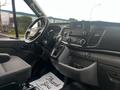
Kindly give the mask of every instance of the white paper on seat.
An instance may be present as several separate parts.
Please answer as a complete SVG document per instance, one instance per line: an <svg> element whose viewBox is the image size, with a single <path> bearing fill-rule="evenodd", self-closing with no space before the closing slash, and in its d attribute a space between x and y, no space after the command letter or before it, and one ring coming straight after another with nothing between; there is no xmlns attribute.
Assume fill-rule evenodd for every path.
<svg viewBox="0 0 120 90"><path fill-rule="evenodd" d="M32 85L36 87L36 88L40 88L37 90L59 90L63 87L64 83L65 82L61 81L58 77L53 74L53 73L50 72L46 74L39 79L36 80L30 83Z"/></svg>

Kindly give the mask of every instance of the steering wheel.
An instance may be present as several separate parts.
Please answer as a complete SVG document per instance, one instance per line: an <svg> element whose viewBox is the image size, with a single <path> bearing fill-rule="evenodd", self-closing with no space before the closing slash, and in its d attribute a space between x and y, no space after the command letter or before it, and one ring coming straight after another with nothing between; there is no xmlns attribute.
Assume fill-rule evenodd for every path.
<svg viewBox="0 0 120 90"><path fill-rule="evenodd" d="M24 40L26 43L30 43L35 41L39 38L41 37L45 30L48 25L48 18L44 16L42 16L38 18L29 25L26 31L24 36ZM37 25L37 26L34 25L38 24Z"/></svg>

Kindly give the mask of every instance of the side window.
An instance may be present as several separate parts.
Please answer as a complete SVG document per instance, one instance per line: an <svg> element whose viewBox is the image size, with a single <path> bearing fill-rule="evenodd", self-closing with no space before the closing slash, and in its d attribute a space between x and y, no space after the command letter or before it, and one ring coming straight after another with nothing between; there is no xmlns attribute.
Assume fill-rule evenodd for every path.
<svg viewBox="0 0 120 90"><path fill-rule="evenodd" d="M19 38L22 39L23 39L25 31L26 31L28 26L29 26L31 22L35 20L37 18L35 14L33 12L27 5L24 1L25 0L16 0L15 5L16 3L16 17L18 29L19 34Z"/></svg>
<svg viewBox="0 0 120 90"><path fill-rule="evenodd" d="M15 34L14 26L13 17L12 7L11 0L6 0L8 1L4 0L0 0L0 39L3 38L1 39L5 38L9 38L10 37L15 38L16 35Z"/></svg>
<svg viewBox="0 0 120 90"><path fill-rule="evenodd" d="M1 14L0 27L0 38L10 38L8 37L16 38L16 34L15 29L14 20L12 8L12 0L0 0L1 2L1 12L0 16ZM30 24L30 23L36 19L36 16L32 11L27 5L24 1L25 0L15 0L16 17L18 29L19 38L22 39L23 39L24 35L25 32L27 28Z"/></svg>

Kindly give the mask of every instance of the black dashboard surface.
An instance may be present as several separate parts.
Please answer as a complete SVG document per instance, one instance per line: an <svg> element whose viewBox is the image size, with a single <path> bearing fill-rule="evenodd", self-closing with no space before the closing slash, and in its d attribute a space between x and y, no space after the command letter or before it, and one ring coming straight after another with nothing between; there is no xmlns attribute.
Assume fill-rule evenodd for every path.
<svg viewBox="0 0 120 90"><path fill-rule="evenodd" d="M64 37L63 41L68 42L70 44L75 44L75 45L84 47L83 49L101 50L108 51L113 51L120 52L120 24L118 23L101 22L93 22L85 21L82 21L78 22L70 23L68 27L63 30L62 36ZM43 44L48 47L48 48L52 50L56 42L56 38L58 34L59 34L62 29L62 27L58 25L49 25L48 29L47 30L47 34L45 34L42 40Z"/></svg>
<svg viewBox="0 0 120 90"><path fill-rule="evenodd" d="M76 44L77 46L82 45L83 45L83 40L85 41L84 46L84 48L91 49L103 50L114 51L120 51L120 24L118 23L101 22L92 22L83 21L74 23L71 24L69 30L68 28L64 30L64 33L69 33L70 42L68 43L71 44L73 43Z"/></svg>

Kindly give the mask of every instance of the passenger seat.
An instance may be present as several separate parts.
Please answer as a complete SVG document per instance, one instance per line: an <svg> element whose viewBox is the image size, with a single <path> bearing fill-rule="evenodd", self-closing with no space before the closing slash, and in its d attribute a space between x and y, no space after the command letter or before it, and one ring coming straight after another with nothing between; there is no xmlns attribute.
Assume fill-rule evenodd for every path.
<svg viewBox="0 0 120 90"><path fill-rule="evenodd" d="M20 58L16 56L11 56L7 54L0 53L0 87L4 85L12 83L21 84L27 80L29 77L30 79L31 73L31 66L25 62L25 61Z"/></svg>

